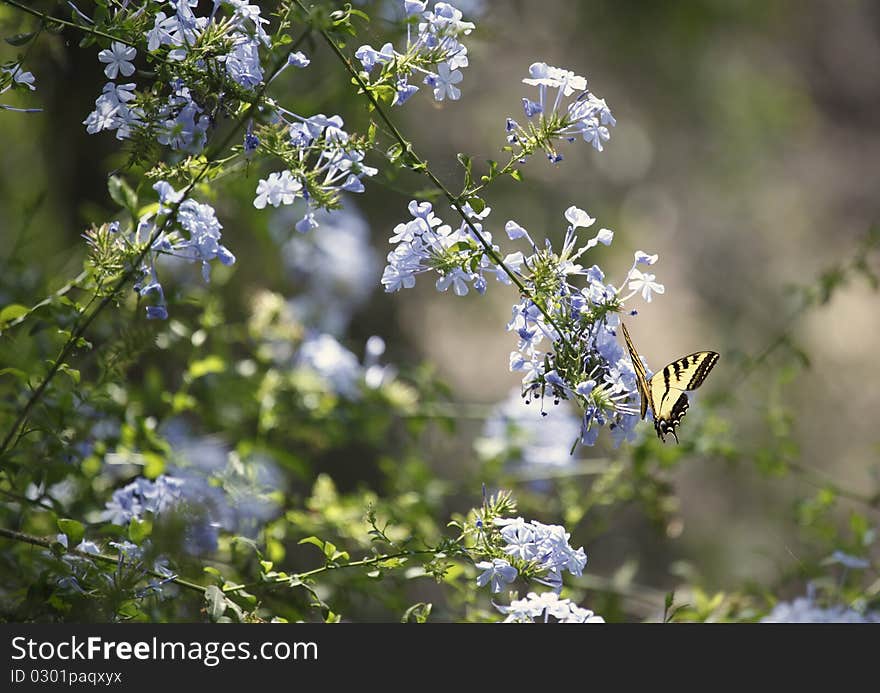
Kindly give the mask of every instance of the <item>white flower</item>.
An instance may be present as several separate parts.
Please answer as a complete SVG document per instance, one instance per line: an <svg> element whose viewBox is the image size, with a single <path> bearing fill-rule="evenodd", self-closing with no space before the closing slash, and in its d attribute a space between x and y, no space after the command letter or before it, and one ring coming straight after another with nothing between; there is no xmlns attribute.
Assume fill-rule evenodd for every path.
<svg viewBox="0 0 880 693"><path fill-rule="evenodd" d="M587 89L586 79L575 74L571 71L550 66L545 63L534 63L529 67L530 77L522 80L525 84L533 86L545 86L562 89L565 96L569 96L576 92L581 92Z"/></svg>
<svg viewBox="0 0 880 693"><path fill-rule="evenodd" d="M585 211L575 206L571 206L565 211L564 215L566 219L571 225L573 229L580 228L587 228L594 224L596 219L592 217Z"/></svg>
<svg viewBox="0 0 880 693"><path fill-rule="evenodd" d="M540 622L548 623L551 615L557 622L570 623L604 623L604 619L591 611L578 606L567 599L560 599L556 593L550 592L539 594L531 592L523 599L513 600L509 606L495 605L501 612L507 614L504 623L535 623L537 618Z"/></svg>
<svg viewBox="0 0 880 693"><path fill-rule="evenodd" d="M643 299L647 302L652 302L652 293L662 294L665 293L665 288L662 284L656 283L654 274L644 273L637 269L632 269L629 275L629 280L628 288L634 292L641 292Z"/></svg>
<svg viewBox="0 0 880 693"><path fill-rule="evenodd" d="M253 204L256 209L264 209L268 203L276 207L282 204L287 205L292 204L302 188L302 183L292 177L290 171L286 170L280 173L274 172L270 174L268 179L261 179L258 183L256 194Z"/></svg>
<svg viewBox="0 0 880 693"><path fill-rule="evenodd" d="M115 79L119 73L127 77L133 74L135 70L134 66L131 61L135 58L137 53L136 49L119 42L113 42L110 49L105 49L99 52L98 59L102 62L107 64L104 70L106 76L111 79Z"/></svg>

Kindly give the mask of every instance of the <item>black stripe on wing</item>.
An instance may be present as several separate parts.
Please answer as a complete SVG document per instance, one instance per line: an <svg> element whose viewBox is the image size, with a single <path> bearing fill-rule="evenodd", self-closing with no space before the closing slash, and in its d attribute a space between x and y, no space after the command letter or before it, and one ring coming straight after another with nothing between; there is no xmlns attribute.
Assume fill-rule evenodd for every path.
<svg viewBox="0 0 880 693"><path fill-rule="evenodd" d="M676 429L680 424L686 413L689 406L688 396L682 392L672 407L669 414L665 416L655 415L654 425L658 436L665 443L665 435L672 434L678 444Z"/></svg>
<svg viewBox="0 0 880 693"><path fill-rule="evenodd" d="M670 363L664 370L664 380L667 386L679 390L694 390L700 387L720 357L718 353L710 351L694 353Z"/></svg>

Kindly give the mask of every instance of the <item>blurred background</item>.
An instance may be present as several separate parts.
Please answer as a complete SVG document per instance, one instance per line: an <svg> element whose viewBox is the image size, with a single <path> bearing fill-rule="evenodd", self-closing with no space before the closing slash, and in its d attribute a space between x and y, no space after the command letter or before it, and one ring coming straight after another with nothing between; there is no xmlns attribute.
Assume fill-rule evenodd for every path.
<svg viewBox="0 0 880 693"><path fill-rule="evenodd" d="M864 280L847 282L826 302L801 311L805 293L827 269L850 264L880 213L880 4L868 0L639 2L632 0L578 2L470 1L458 4L478 28L471 36L460 101L435 103L422 92L393 114L403 132L452 190L461 189L462 175L455 153L504 161L505 117L521 117L521 97L535 95L521 80L535 60L575 71L611 108L618 122L602 154L581 142L561 147L564 161L554 166L538 155L522 167L525 183L502 180L485 191L495 242L506 242L502 223L513 218L538 238L562 239L565 208L576 204L615 232L614 244L591 251L614 284L622 281L636 249L660 255L655 274L667 290L629 323L636 344L654 369L684 354L707 348L721 352L721 361L695 400L679 434L685 444L676 451L648 440L645 449L677 497L659 525L636 504L623 504L599 525L567 512L621 456L604 433L597 446L568 453L578 422L563 406L542 423L535 409L510 415L527 417L523 463L502 473L492 462L506 443L496 415L519 381L507 368L513 341L505 329L517 292L492 284L485 296L440 294L426 276L411 290L385 295L379 282L391 231L425 181L411 174L367 181L367 189L326 225L337 235L302 237L292 229L297 217L251 205L260 170L225 185L215 203L226 243L239 259L230 272L215 270L213 290L222 291L230 317L247 315L260 290L283 294L360 356L371 334L386 340L385 359L403 370L427 363L450 390L444 415L457 420L453 433L439 428L426 434L423 451L438 479L473 484L459 492L463 509L479 503L480 480L495 488L503 479L558 521L574 521L573 545L584 544L594 573L614 577L624 565L631 579L660 591L672 588L685 576L713 589L782 578L798 564L802 540L793 511L828 479L868 496L877 490L880 320L877 295ZM110 218L116 208L107 194L106 176L126 161L112 135L88 136L82 124L104 82L94 49L81 50L70 33L41 40L25 63L38 79L28 104L44 108L37 116L0 112L0 273L15 273L0 301L28 303L80 272L85 247L80 235L92 220ZM277 94L298 113L340 113L351 130L366 131L366 120L324 44L306 45L313 65L279 81ZM720 427L737 454L701 449L692 440L708 425ZM352 487L370 481L355 448L342 475ZM375 18L362 38L376 47L385 41L387 23ZM310 294L323 281L338 299L333 312ZM798 465L809 472L785 477L774 473L779 465ZM184 297L199 281L194 271L173 294ZM342 270L337 280L314 270L322 261ZM177 308L171 300L174 317L185 322L198 307ZM452 224L455 216L438 203L439 215ZM2 59L14 58L16 48L2 47ZM367 159L381 168L380 150Z"/></svg>

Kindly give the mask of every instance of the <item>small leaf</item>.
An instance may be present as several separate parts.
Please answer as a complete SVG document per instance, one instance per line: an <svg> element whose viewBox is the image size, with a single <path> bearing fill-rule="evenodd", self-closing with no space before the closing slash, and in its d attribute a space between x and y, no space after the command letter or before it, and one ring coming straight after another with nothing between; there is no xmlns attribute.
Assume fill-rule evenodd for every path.
<svg viewBox="0 0 880 693"><path fill-rule="evenodd" d="M188 370L188 374L192 380L197 379L209 374L222 372L226 370L226 362L220 357L216 355L212 355L207 358L195 361L191 363Z"/></svg>
<svg viewBox="0 0 880 693"><path fill-rule="evenodd" d="M72 368L65 363L63 363L58 368L59 372L67 374L75 384L80 384L81 375L80 370Z"/></svg>
<svg viewBox="0 0 880 693"><path fill-rule="evenodd" d="M22 46L28 43L36 36L38 32L29 32L25 33L20 33L3 39L12 46Z"/></svg>
<svg viewBox="0 0 880 693"><path fill-rule="evenodd" d="M7 375L11 375L20 380L25 381L27 378L27 373L23 370L11 367L0 369L0 376Z"/></svg>
<svg viewBox="0 0 880 693"><path fill-rule="evenodd" d="M139 545L152 533L152 522L145 520L141 520L136 518L132 518L128 530L129 539L134 543Z"/></svg>
<svg viewBox="0 0 880 693"><path fill-rule="evenodd" d="M215 585L211 585L206 588L205 595L209 616L213 621L217 621L222 617L226 610L227 606L227 600L221 589Z"/></svg>
<svg viewBox="0 0 880 693"><path fill-rule="evenodd" d="M477 196L472 196L467 199L468 204L469 204L476 214L480 214L485 209L486 205L485 201L481 198Z"/></svg>
<svg viewBox="0 0 880 693"><path fill-rule="evenodd" d="M111 197L117 204L126 209L135 217L138 203L137 196L134 191L122 177L118 176L111 176L108 180L108 191Z"/></svg>
<svg viewBox="0 0 880 693"><path fill-rule="evenodd" d="M317 537L315 536L310 536L303 539L298 542L299 545L310 544L315 546L320 549L323 554L324 550L325 542Z"/></svg>
<svg viewBox="0 0 880 693"><path fill-rule="evenodd" d="M0 312L0 327L4 326L10 322L28 314L31 310L25 306L18 304L11 304L4 307Z"/></svg>
<svg viewBox="0 0 880 693"><path fill-rule="evenodd" d="M75 548L83 539L85 532L85 527L81 522L71 519L58 519L57 524L60 531L68 537L68 548Z"/></svg>

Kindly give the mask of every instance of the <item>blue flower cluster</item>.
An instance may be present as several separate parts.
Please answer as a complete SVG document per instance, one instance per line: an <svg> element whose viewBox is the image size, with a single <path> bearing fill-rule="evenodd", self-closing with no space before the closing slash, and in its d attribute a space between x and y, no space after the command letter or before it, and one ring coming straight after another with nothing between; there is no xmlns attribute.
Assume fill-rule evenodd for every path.
<svg viewBox="0 0 880 693"><path fill-rule="evenodd" d="M502 252L484 226L489 207L477 215L469 206L464 210L470 221L453 230L434 214L431 203L411 201L408 208L413 220L396 225L390 242L397 245L388 255L382 281L387 293L414 286L418 274L434 270L439 276L435 286L440 292L452 287L455 295L465 296L472 285L481 295L486 289L487 274L508 285L515 276L523 290L507 328L517 336L517 348L510 354L510 370L522 373L522 394L528 400L550 395L556 404L563 399L575 400L583 409L580 443L593 446L603 425L610 425L616 445L631 438L637 421L639 397L632 366L617 338L616 328L627 301L638 293L647 302L665 290L654 275L638 268L653 265L659 257L636 251L633 264L620 287L605 282L605 274L597 264L587 267L581 264L584 254L600 245L611 245L614 233L605 227L584 241L580 230L592 227L597 220L573 205L564 212L568 223L561 249L555 250L548 238L541 246L520 224L510 219L504 226L509 240L527 242L530 251L509 253L497 264Z"/></svg>
<svg viewBox="0 0 880 693"><path fill-rule="evenodd" d="M416 72L424 85L430 88L436 101L460 99L461 92L457 86L463 79L461 69L468 66L467 48L459 41L460 37L470 34L475 24L463 20L462 12L447 2L436 2L433 11L427 9L427 1L404 0L404 11L408 20L406 47L398 53L389 42L378 49L366 44L357 49L355 56L360 62L365 73L370 76L376 67L380 67L380 75L372 84L387 83L394 89L393 105L402 105L420 88L409 81Z"/></svg>
<svg viewBox="0 0 880 693"><path fill-rule="evenodd" d="M534 520L526 522L523 518L495 518L494 523L499 529L505 545L502 550L508 555L527 562L534 562L542 572L541 582L551 587L557 592L562 589L562 573L566 570L576 576L580 576L588 560L582 546L576 550L569 544L570 535L561 525L547 525Z"/></svg>
<svg viewBox="0 0 880 693"><path fill-rule="evenodd" d="M305 118L276 105L277 120L288 128L290 145L295 154L295 168L302 173L296 174L287 169L269 174L268 178L259 180L253 205L258 209L263 209L268 205L275 207L294 204L298 199L307 202L307 213L294 225L297 231L304 233L319 226L315 213L320 207L326 207L328 199L338 200L343 192L362 193L365 189L361 178L373 176L379 171L363 163L365 152L352 142L352 138L343 128L344 123L340 115L328 116L320 114ZM320 188L310 190L307 178Z"/></svg>
<svg viewBox="0 0 880 693"><path fill-rule="evenodd" d="M417 275L429 271L436 271L440 276L436 282L437 291L445 292L451 287L457 296L467 295L471 284L479 294L485 293L487 287L486 274L492 275L504 284L512 283L506 273L494 264L486 253L485 247L464 220L455 230L434 214L431 203L412 200L408 208L413 220L397 225L389 242L398 244L387 256L388 264L383 272L382 283L387 292L395 292L403 288L413 288ZM483 229L483 222L491 211L487 206L479 215L466 205L465 210L473 225L487 243L492 244L491 234ZM504 258L508 267L518 266L520 253ZM497 252L498 246L492 246Z"/></svg>
<svg viewBox="0 0 880 693"><path fill-rule="evenodd" d="M176 257L188 262L201 262L203 279L207 282L210 278L210 262L216 260L227 266L235 263L235 256L220 242L222 225L218 221L215 211L210 205L188 198L184 199L184 192L175 190L167 181L159 181L153 186L159 195L159 210L147 214L140 219L132 239L119 238L122 244L139 246L152 240L149 250L140 269L143 278L134 287L141 297L155 296L155 302L146 308L148 319L167 319L168 315L164 292L158 278L156 263L160 256ZM173 212L175 205L177 210L170 222L167 216ZM118 221L110 227L118 231Z"/></svg>
<svg viewBox="0 0 880 693"><path fill-rule="evenodd" d="M578 439L580 434L580 420L572 407L556 407L549 411L540 411L537 406L527 405L519 388L515 388L507 398L494 407L490 416L486 419L481 436L475 443L475 448L482 459L502 459L520 468L529 467L534 472L537 468L560 467L571 463L573 459L571 453L572 442Z"/></svg>
<svg viewBox="0 0 880 693"><path fill-rule="evenodd" d="M539 593L529 592L526 598L512 600L509 606L495 605L506 616L504 623L549 623L553 622L570 623L605 623L604 619L590 610L578 606L569 599L562 599L554 592Z"/></svg>
<svg viewBox="0 0 880 693"><path fill-rule="evenodd" d="M269 21L261 17L260 6L241 0L215 0L209 16L196 16L197 0L164 0L145 4L136 13L150 12L153 26L144 33L149 60L171 66L187 59L209 31L215 41L222 35L229 52L215 54L200 52L200 67L207 75L213 71L227 74L232 81L244 89L252 90L263 81L263 71L260 58L260 47L270 45L270 39L263 26ZM182 74L169 79L164 103L149 112L139 101L136 82L107 82L95 103L95 108L83 122L90 135L105 130L116 131L117 139L129 139L136 128L150 128L159 143L195 155L203 150L211 122L208 106L195 95L196 85L187 83L187 77ZM97 56L105 64L104 73L108 79L127 78L134 74L137 48L115 40ZM111 11L119 13L132 11L123 5ZM75 10L86 20L91 20L74 6ZM220 12L222 7L229 8L229 13Z"/></svg>
<svg viewBox="0 0 880 693"><path fill-rule="evenodd" d="M377 282L381 273L380 259L371 241L369 225L352 201L346 200L343 209L316 212L315 219L320 226L320 232L312 234L295 234L283 243L282 252L285 266L298 291L288 302L298 320L318 330L339 336L344 334L354 314L369 298L371 289ZM293 209L285 209L273 217L270 227L279 238L287 239L290 224L295 215Z"/></svg>
<svg viewBox="0 0 880 693"><path fill-rule="evenodd" d="M616 328L626 301L638 292L649 303L655 293L662 294L665 288L656 282L654 275L641 272L637 265L655 263L658 257L638 251L622 285L618 287L605 282L605 274L597 264L586 268L578 262L584 253L600 244L611 245L614 233L604 228L577 249L577 229L591 227L596 220L577 207L570 207L565 214L568 225L561 250L557 254L547 240L541 249L523 228L511 220L506 227L510 239L527 239L532 251L521 263L532 271L522 278L531 291L513 309L508 329L518 337L517 349L510 354L510 370L523 372L522 384L524 395L530 398L551 394L555 401L572 399L581 403L583 412L580 443L593 446L603 425L610 425L616 445L631 438L637 421L639 397L631 362L617 339ZM578 357L574 359L560 359L561 346L567 345L575 349ZM579 286L571 281L581 277L586 286ZM622 296L625 285L631 291ZM543 311L534 297L542 301ZM540 299L551 295L552 300Z"/></svg>
<svg viewBox="0 0 880 693"><path fill-rule="evenodd" d="M522 79L525 84L538 87L538 101L523 98L523 110L528 122L525 127L509 117L506 122L507 139L510 144L530 147L537 145L542 146L551 162L556 163L563 159L553 145L553 140L564 140L572 143L578 136L599 151L603 151L603 143L610 139L609 126L615 126L616 121L605 101L588 91L586 79L568 70L550 66L542 62L536 62L530 66L528 78ZM555 90L555 94L548 94L548 90Z"/></svg>
<svg viewBox="0 0 880 693"><path fill-rule="evenodd" d="M32 72L23 70L22 65L19 61L15 63L8 63L0 66L0 94L4 94L11 89L23 90L26 89L32 91L36 90L35 83L36 79ZM5 110L21 112L39 112L41 109L15 107L4 104L0 104L0 109Z"/></svg>

